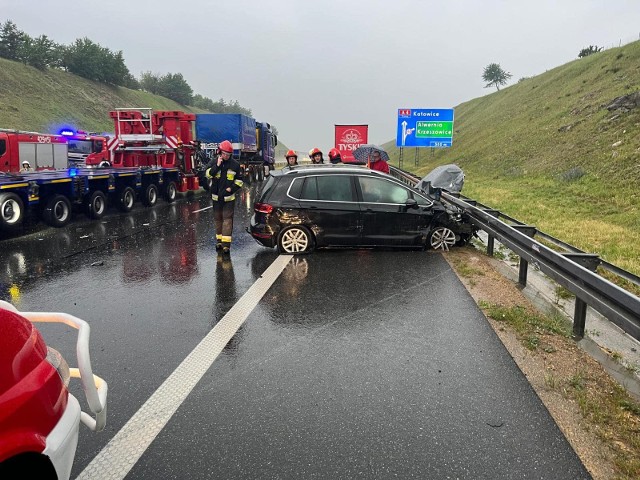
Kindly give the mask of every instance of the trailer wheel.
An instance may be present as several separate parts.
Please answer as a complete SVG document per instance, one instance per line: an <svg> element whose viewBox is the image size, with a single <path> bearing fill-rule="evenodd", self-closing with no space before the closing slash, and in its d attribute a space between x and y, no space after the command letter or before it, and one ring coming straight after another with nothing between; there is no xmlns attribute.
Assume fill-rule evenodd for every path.
<svg viewBox="0 0 640 480"><path fill-rule="evenodd" d="M177 190L176 183L172 181L171 181L166 184L164 195L165 199L168 203L171 203L175 201L177 194Z"/></svg>
<svg viewBox="0 0 640 480"><path fill-rule="evenodd" d="M22 221L24 217L24 209L22 200L14 193L5 193L0 195L0 230L5 231L10 231L16 228Z"/></svg>
<svg viewBox="0 0 640 480"><path fill-rule="evenodd" d="M157 202L158 196L158 187L154 184L149 184L146 189L142 201L145 206L150 207L154 206Z"/></svg>
<svg viewBox="0 0 640 480"><path fill-rule="evenodd" d="M49 225L58 228L65 226L71 219L71 203L67 197L63 195L54 195L47 203L42 215L44 221Z"/></svg>
<svg viewBox="0 0 640 480"><path fill-rule="evenodd" d="M118 200L118 207L121 211L126 212L131 211L134 205L135 201L135 191L130 187L125 187L120 193Z"/></svg>
<svg viewBox="0 0 640 480"><path fill-rule="evenodd" d="M105 194L101 191L96 190L90 195L85 202L85 206L86 212L89 217L93 219L98 219L104 216L106 212L107 204L107 200Z"/></svg>

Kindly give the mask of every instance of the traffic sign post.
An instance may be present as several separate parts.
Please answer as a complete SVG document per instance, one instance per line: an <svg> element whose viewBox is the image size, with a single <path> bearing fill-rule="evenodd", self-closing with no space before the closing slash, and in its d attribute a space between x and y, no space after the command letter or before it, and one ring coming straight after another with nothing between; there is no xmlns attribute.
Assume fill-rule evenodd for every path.
<svg viewBox="0 0 640 480"><path fill-rule="evenodd" d="M451 147L452 143L454 116L454 109L398 109L398 122L396 147Z"/></svg>

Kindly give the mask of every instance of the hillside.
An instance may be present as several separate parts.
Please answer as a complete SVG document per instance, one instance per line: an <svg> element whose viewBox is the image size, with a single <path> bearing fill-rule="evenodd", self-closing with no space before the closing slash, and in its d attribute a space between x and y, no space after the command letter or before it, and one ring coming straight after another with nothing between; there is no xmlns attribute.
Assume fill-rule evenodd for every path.
<svg viewBox="0 0 640 480"><path fill-rule="evenodd" d="M178 110L196 113L205 113L198 108L186 107L166 98L145 92L93 82L68 73L56 70L48 70L43 72L19 63L0 58L0 128L16 129L43 132L57 132L58 126L66 124L87 131L109 132L113 130L113 124L108 114L110 110L121 107L146 107L158 110ZM276 157L283 157L287 149L286 145L279 143L276 149Z"/></svg>
<svg viewBox="0 0 640 480"><path fill-rule="evenodd" d="M463 193L585 250L601 254L605 259L640 275L640 208L640 41L625 46L604 51L566 64L531 78L522 79L513 85L455 107L453 146L447 149L418 149L418 166L415 165L415 148L404 149L403 168L422 176L438 165L456 163L465 171L466 177ZM618 96L634 96L628 108L607 108ZM399 153L394 140L384 145L397 166Z"/></svg>

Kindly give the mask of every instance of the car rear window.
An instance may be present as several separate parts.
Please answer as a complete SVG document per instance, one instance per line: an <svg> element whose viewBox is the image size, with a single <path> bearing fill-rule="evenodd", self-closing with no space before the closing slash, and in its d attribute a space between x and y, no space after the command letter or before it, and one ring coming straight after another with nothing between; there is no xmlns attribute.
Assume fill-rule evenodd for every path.
<svg viewBox="0 0 640 480"><path fill-rule="evenodd" d="M263 186L261 192L258 196L258 197L261 201L265 200L275 184L275 180L273 175L269 175L267 182Z"/></svg>
<svg viewBox="0 0 640 480"><path fill-rule="evenodd" d="M353 201L351 177L346 175L332 175L328 176L314 176L306 178L302 190L300 198L307 200L338 201Z"/></svg>

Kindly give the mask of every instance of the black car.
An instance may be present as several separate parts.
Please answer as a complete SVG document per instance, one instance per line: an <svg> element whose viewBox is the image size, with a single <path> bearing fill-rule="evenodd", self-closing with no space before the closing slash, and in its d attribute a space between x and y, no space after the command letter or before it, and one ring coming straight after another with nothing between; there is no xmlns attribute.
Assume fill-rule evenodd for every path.
<svg viewBox="0 0 640 480"><path fill-rule="evenodd" d="M261 244L268 247L277 247L281 253L291 254L304 253L320 247L428 247L436 249L447 249L453 245L466 243L473 233L469 225L460 221L460 212L452 210L428 194L410 187L391 176L362 166L340 165L307 165L290 167L272 172L256 202L248 231Z"/></svg>

